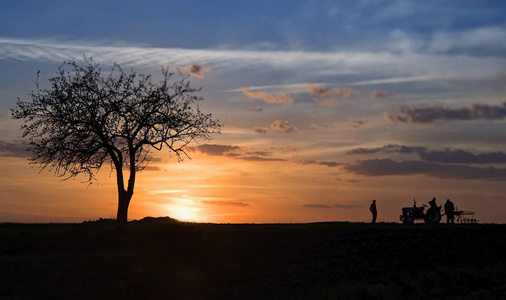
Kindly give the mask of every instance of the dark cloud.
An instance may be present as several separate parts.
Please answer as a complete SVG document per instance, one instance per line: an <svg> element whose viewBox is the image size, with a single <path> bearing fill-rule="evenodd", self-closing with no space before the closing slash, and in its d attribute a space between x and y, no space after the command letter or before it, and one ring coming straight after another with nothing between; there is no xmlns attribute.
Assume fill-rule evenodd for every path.
<svg viewBox="0 0 506 300"><path fill-rule="evenodd" d="M455 150L447 149L443 151L430 151L419 153L420 157L425 161L433 162L446 163L459 163L478 164L501 163L506 163L506 154L502 152L488 152L484 153L474 154L470 152L458 149Z"/></svg>
<svg viewBox="0 0 506 300"><path fill-rule="evenodd" d="M298 128L290 122L282 120L276 120L271 124L271 128L272 130L281 132L288 133L298 130Z"/></svg>
<svg viewBox="0 0 506 300"><path fill-rule="evenodd" d="M357 154L361 155L368 154L374 154L379 152L383 149L381 148L356 148L346 152L346 154L352 155Z"/></svg>
<svg viewBox="0 0 506 300"><path fill-rule="evenodd" d="M298 151L298 148L292 145L287 145L285 146L276 148L274 147L270 147L270 149L277 150L281 151L282 153L286 153Z"/></svg>
<svg viewBox="0 0 506 300"><path fill-rule="evenodd" d="M263 108L259 106L251 106L247 108L251 111L258 112L262 112L263 110Z"/></svg>
<svg viewBox="0 0 506 300"><path fill-rule="evenodd" d="M271 152L265 151L249 151L251 152L247 152L246 155L261 156L265 156L263 157L270 156L271 156Z"/></svg>
<svg viewBox="0 0 506 300"><path fill-rule="evenodd" d="M359 180L355 179L347 179L335 178L335 181L349 183L353 183L353 184L361 182Z"/></svg>
<svg viewBox="0 0 506 300"><path fill-rule="evenodd" d="M349 118L350 122L351 123L347 123L348 127L350 127L356 129L363 127L364 125L368 123L368 119L367 118L357 119L351 117Z"/></svg>
<svg viewBox="0 0 506 300"><path fill-rule="evenodd" d="M236 201L227 201L209 200L202 200L201 203L205 204L221 206L236 206L241 207L250 206L250 204L242 202Z"/></svg>
<svg viewBox="0 0 506 300"><path fill-rule="evenodd" d="M202 78L204 74L210 72L211 70L211 68L209 66L205 65L200 65L192 64L190 70L190 74L197 77Z"/></svg>
<svg viewBox="0 0 506 300"><path fill-rule="evenodd" d="M259 156L238 156L235 158L247 161L253 161L270 162L274 162L285 161L287 160L275 158L271 158Z"/></svg>
<svg viewBox="0 0 506 300"><path fill-rule="evenodd" d="M450 164L455 164L459 163L464 164L479 164L502 163L506 163L506 154L502 152L487 152L475 154L469 151L458 149L446 149L442 151L429 150L425 147L417 146L407 146L392 144L377 148L358 148L348 151L347 154L364 154L387 153L394 153L407 154L414 153L418 155L423 161Z"/></svg>
<svg viewBox="0 0 506 300"><path fill-rule="evenodd" d="M183 72L190 73L190 75L200 78L203 78L205 73L207 73L211 72L211 68L209 66L205 65L193 64L188 64L190 65L181 66L176 68Z"/></svg>
<svg viewBox="0 0 506 300"><path fill-rule="evenodd" d="M157 166L149 166L149 165L143 168L144 171L168 171L162 168Z"/></svg>
<svg viewBox="0 0 506 300"><path fill-rule="evenodd" d="M441 121L454 120L464 121L475 120L494 120L506 118L506 102L501 105L488 105L474 104L467 108L453 109L445 108L439 105L428 106L426 107L404 106L399 106L398 109L402 115L387 115L387 117L391 122L398 123L432 123L441 120Z"/></svg>
<svg viewBox="0 0 506 300"><path fill-rule="evenodd" d="M372 95L374 98L381 99L389 98L391 95L391 94L384 91L380 89L378 90L373 91Z"/></svg>
<svg viewBox="0 0 506 300"><path fill-rule="evenodd" d="M342 163L331 161L326 161L308 160L304 160L300 161L296 161L299 163L303 165L311 165L309 164L321 165L329 167L337 167L342 165Z"/></svg>
<svg viewBox="0 0 506 300"><path fill-rule="evenodd" d="M266 134L268 132L269 128L267 127L254 127L254 131L257 133L262 134Z"/></svg>
<svg viewBox="0 0 506 300"><path fill-rule="evenodd" d="M352 164L348 164L343 167L347 170L358 175L371 176L406 175L415 175L422 174L438 178L459 179L475 179L499 181L506 180L506 169L496 168L490 167L484 168L462 165L451 165L420 161L407 161L397 162L390 159L373 159L369 160L359 160Z"/></svg>
<svg viewBox="0 0 506 300"><path fill-rule="evenodd" d="M361 208L364 206L360 205L347 205L337 204L333 206L341 209L350 209Z"/></svg>
<svg viewBox="0 0 506 300"><path fill-rule="evenodd" d="M316 124L314 123L310 124L309 128L315 130L324 130L336 128L337 129L345 129L349 128L358 129L362 127L368 123L370 121L366 118L363 118L359 119L351 117L349 117L349 122L334 122L330 124L329 123L325 124Z"/></svg>
<svg viewBox="0 0 506 300"><path fill-rule="evenodd" d="M194 152L200 152L212 156L222 156L241 160L248 161L269 162L273 162L286 161L286 160L277 158L269 157L272 155L271 152L265 151L252 151L247 149L243 147L227 145L209 144L202 144L204 145L193 146L187 147L188 150Z"/></svg>
<svg viewBox="0 0 506 300"><path fill-rule="evenodd" d="M196 146L191 146L187 147L188 150L194 152L198 151L199 152L209 155L214 156L224 156L228 153L233 152L240 149L240 147L236 146L227 145L209 144L204 144Z"/></svg>
<svg viewBox="0 0 506 300"><path fill-rule="evenodd" d="M311 164L315 164L319 163L315 160L305 160L301 161L298 161L299 163L305 165Z"/></svg>
<svg viewBox="0 0 506 300"><path fill-rule="evenodd" d="M345 98L349 98L353 96L357 93L353 88L349 87L336 87L331 89L321 85L306 84L306 88L311 95L316 96L311 100L321 106L332 106L336 105L339 100Z"/></svg>
<svg viewBox="0 0 506 300"><path fill-rule="evenodd" d="M0 141L0 157L30 157L31 153L27 151L23 145L19 143L13 143Z"/></svg>
<svg viewBox="0 0 506 300"><path fill-rule="evenodd" d="M294 99L294 98L287 93L279 93L275 95L263 92L258 92L252 91L252 90L245 87L244 86L241 90L245 96L246 96L252 99L257 99L262 100L267 103L274 104L289 104L293 103Z"/></svg>
<svg viewBox="0 0 506 300"><path fill-rule="evenodd" d="M389 144L384 146L376 148L356 148L348 151L347 154L363 154L386 153L400 153L405 154L414 153L418 153L427 151L427 147L416 147L418 146L413 147L393 144Z"/></svg>
<svg viewBox="0 0 506 300"><path fill-rule="evenodd" d="M330 161L322 161L318 162L319 165L323 165L329 167L337 167L342 165L341 163Z"/></svg>
<svg viewBox="0 0 506 300"><path fill-rule="evenodd" d="M308 208L325 209L329 209L333 208L332 206L321 204L305 204L301 206Z"/></svg>

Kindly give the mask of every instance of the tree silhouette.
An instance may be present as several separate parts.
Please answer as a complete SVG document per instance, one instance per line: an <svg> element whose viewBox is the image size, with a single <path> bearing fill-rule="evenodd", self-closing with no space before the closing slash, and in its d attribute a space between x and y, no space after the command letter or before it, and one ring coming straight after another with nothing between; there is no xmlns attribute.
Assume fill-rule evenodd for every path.
<svg viewBox="0 0 506 300"><path fill-rule="evenodd" d="M160 82L152 83L150 75L137 75L132 71L127 74L119 65L115 64L108 75L102 76L101 66L86 58L82 66L74 61L66 61L59 67L56 75L49 79L51 89L40 89L39 84L39 70L37 74L36 91L30 92L31 102L23 102L18 98L16 108L12 110L12 118L17 119L24 119L25 123L21 126L28 150L33 153L29 164L40 166L42 170L46 168L65 180L84 174L90 184L96 179L95 175L105 163L110 163L116 174L118 194L118 205L117 218L118 224L122 227L127 224L128 207L133 194L137 172L145 168L150 158L151 151L166 148L177 157L179 161L188 156L184 149L186 145L199 139L209 140L211 134L220 132L221 124L209 114L203 114L197 105L203 98L197 95L200 90L191 87L187 76L180 75L179 79L173 80L175 73L162 68L163 78ZM124 181L128 174L128 183Z"/></svg>

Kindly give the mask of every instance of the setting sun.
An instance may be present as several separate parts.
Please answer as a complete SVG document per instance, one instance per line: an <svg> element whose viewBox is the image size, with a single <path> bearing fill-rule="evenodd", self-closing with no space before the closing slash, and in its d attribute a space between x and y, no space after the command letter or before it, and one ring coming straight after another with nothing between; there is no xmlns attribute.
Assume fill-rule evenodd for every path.
<svg viewBox="0 0 506 300"><path fill-rule="evenodd" d="M179 218L180 221L191 221L191 219L189 215L188 214L184 214L184 213L180 215Z"/></svg>

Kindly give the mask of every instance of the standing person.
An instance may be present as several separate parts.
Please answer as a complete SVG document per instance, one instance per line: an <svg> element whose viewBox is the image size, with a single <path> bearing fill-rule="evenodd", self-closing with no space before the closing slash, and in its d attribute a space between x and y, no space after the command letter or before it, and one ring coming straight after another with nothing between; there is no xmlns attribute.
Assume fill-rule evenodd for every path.
<svg viewBox="0 0 506 300"><path fill-rule="evenodd" d="M429 203L429 207L427 211L427 215L430 220L433 220L435 216L435 214L438 208L436 203L436 199L434 196L431 201L427 202Z"/></svg>
<svg viewBox="0 0 506 300"><path fill-rule="evenodd" d="M376 200L372 200L372 202L370 206L370 211L372 214L372 222L373 224L376 223L377 215L377 213Z"/></svg>
<svg viewBox="0 0 506 300"><path fill-rule="evenodd" d="M429 204L429 209L433 210L437 209L436 199L434 196L432 200L428 202Z"/></svg>
<svg viewBox="0 0 506 300"><path fill-rule="evenodd" d="M444 206L446 217L447 215L447 223L451 223L452 224L454 223L454 219L455 209L453 202L452 203L448 198Z"/></svg>

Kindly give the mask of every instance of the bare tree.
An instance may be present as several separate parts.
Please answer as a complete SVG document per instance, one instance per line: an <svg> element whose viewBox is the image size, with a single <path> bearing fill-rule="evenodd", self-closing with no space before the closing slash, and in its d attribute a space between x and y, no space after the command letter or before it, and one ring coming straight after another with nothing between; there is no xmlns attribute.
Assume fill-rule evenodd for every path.
<svg viewBox="0 0 506 300"><path fill-rule="evenodd" d="M21 128L27 145L27 150L33 153L29 163L51 171L64 180L74 178L81 173L86 175L86 182L91 183L96 180L95 175L105 163L109 162L116 173L118 196L117 222L121 226L126 225L129 204L133 194L137 172L146 167L152 150L169 149L179 161L188 156L184 149L186 145L199 139L209 140L212 133L220 133L221 125L218 120L214 120L211 114L203 114L197 105L203 98L197 95L201 90L191 87L187 76L180 75L179 79L173 80L175 74L166 69L162 69L163 78L160 82L152 83L150 75L137 75L132 71L127 74L115 63L108 75L103 76L100 66L87 58L82 65L72 61L64 62L58 69L57 75L49 79L52 88L42 90L39 86L39 70L37 74L36 91L31 92L31 102L25 102L18 99L16 108L12 110L12 118L25 120ZM128 182L124 183L127 175Z"/></svg>

